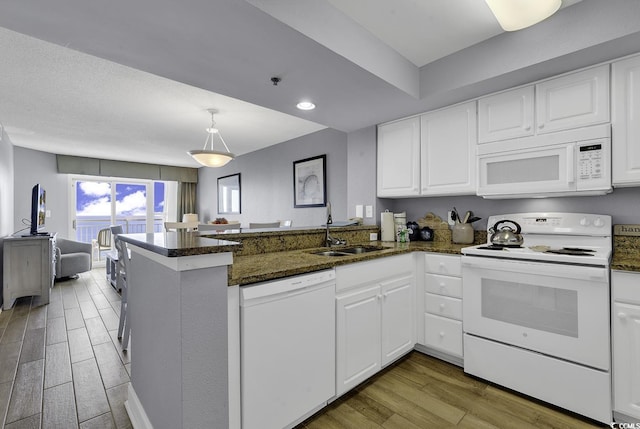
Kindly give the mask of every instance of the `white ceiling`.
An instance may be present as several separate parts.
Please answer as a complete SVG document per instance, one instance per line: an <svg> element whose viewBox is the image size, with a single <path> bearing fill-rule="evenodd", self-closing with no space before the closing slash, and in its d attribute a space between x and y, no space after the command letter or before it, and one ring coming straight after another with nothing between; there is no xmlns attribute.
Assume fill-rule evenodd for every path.
<svg viewBox="0 0 640 429"><path fill-rule="evenodd" d="M405 103L408 110L421 108L418 84L419 67L503 32L483 0L286 0L185 0L179 3L172 0L117 0L91 5L83 0L57 0L43 14L39 0L23 0L1 5L0 22L0 122L15 145L54 153L185 166L198 166L185 152L202 147L210 120L208 108L218 108L217 125L233 152L240 155L329 127L350 131L397 117L403 112L391 106ZM311 98L319 107L313 112L300 112L293 106L301 98ZM277 88L268 80L273 75L283 78ZM389 100L387 109L380 100Z"/></svg>

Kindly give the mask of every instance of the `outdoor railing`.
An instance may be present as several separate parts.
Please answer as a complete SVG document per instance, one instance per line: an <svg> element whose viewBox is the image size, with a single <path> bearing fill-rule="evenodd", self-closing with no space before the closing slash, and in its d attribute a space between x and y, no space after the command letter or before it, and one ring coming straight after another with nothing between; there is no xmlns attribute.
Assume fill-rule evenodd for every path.
<svg viewBox="0 0 640 429"><path fill-rule="evenodd" d="M98 231L105 228L109 228L112 225L110 217L77 217L76 222L76 240L82 242L91 243L93 239L97 239ZM146 233L146 217L141 217L129 216L127 217L116 217L115 221L115 225L122 225L125 233ZM153 232L162 232L164 228L164 216L155 216L153 220Z"/></svg>

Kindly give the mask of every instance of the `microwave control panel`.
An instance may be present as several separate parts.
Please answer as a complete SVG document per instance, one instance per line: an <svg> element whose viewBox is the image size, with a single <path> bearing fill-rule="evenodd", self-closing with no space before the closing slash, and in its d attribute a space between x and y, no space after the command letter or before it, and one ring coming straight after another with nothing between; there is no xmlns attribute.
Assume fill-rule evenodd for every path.
<svg viewBox="0 0 640 429"><path fill-rule="evenodd" d="M579 181L596 180L602 179L604 171L604 164L603 145L600 143L595 143L593 144L579 146L578 163L578 177Z"/></svg>

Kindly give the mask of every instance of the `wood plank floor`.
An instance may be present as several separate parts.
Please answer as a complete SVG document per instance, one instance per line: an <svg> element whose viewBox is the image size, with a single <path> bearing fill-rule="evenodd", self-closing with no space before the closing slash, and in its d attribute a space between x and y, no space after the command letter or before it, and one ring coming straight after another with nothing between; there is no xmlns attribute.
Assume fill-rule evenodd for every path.
<svg viewBox="0 0 640 429"><path fill-rule="evenodd" d="M472 428L476 429L503 428L545 428L549 429L558 428L570 429L610 427L537 401L531 400L513 392L487 383L464 374L461 368L414 351L404 358L336 401L297 427L297 429L349 429L380 428L389 429Z"/></svg>
<svg viewBox="0 0 640 429"><path fill-rule="evenodd" d="M132 427L124 406L129 381L130 363L128 354L123 352L116 337L120 310L120 297L106 281L104 267L97 267L90 272L81 274L79 279L57 282L51 292L49 305L40 305L38 297L27 297L19 299L12 309L0 312L0 427L8 429L32 428L89 429L123 429Z"/></svg>

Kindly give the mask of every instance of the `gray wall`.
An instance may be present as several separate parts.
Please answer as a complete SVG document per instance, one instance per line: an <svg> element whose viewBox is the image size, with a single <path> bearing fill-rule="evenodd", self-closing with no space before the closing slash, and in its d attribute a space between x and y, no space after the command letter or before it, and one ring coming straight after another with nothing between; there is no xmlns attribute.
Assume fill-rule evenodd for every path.
<svg viewBox="0 0 640 429"><path fill-rule="evenodd" d="M14 152L14 204L15 210L13 215L15 229L22 229L28 227L21 222L25 218L29 224L31 205L31 189L38 182L46 191L47 195L46 207L51 213L51 217L45 219L45 228L46 232L57 232L59 237L69 237L69 196L70 188L67 174L58 174L57 169L56 158L54 154L32 150L16 146Z"/></svg>
<svg viewBox="0 0 640 429"><path fill-rule="evenodd" d="M4 129L0 126L0 237L4 237L12 234L14 226L14 147Z"/></svg>
<svg viewBox="0 0 640 429"><path fill-rule="evenodd" d="M611 215L614 224L640 224L640 187L614 189L613 193L603 196L579 197L565 197L538 199L490 200L475 196L437 197L428 197L392 200L386 200L391 206L390 210L396 212L407 211L407 220L415 220L421 218L428 212L432 212L446 220L447 211L455 207L462 216L468 209L484 219L473 224L475 229L486 229L487 224L486 220L489 215L525 212L568 212L602 214Z"/></svg>
<svg viewBox="0 0 640 429"><path fill-rule="evenodd" d="M248 222L268 222L287 219L293 220L293 226L315 226L323 224L326 220L326 208L293 208L293 162L298 160L326 154L327 188L327 200L332 203L333 220L346 220L347 213L347 134L331 129L325 129L314 133L238 157L222 168L200 168L198 187L198 213L201 221L207 222L218 217L240 221L243 227L248 227ZM238 215L218 215L217 210L217 178L236 173L241 173L241 205L242 213ZM234 142L229 142L232 150Z"/></svg>
<svg viewBox="0 0 640 429"><path fill-rule="evenodd" d="M3 278L3 265L1 262L3 259L3 237L9 236L13 233L14 223L13 219L14 211L14 168L13 164L14 158L14 148L8 136L0 126L0 312L2 311L3 297L2 288L4 283Z"/></svg>
<svg viewBox="0 0 640 429"><path fill-rule="evenodd" d="M348 191L347 195L348 199L348 217L355 217L356 205L372 205L374 212L373 218L364 218L364 224L376 224L379 217L374 214L378 211L376 193L376 127L372 126L348 134L348 168L347 175Z"/></svg>

